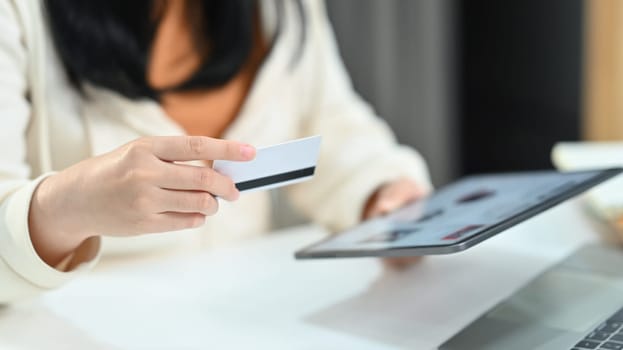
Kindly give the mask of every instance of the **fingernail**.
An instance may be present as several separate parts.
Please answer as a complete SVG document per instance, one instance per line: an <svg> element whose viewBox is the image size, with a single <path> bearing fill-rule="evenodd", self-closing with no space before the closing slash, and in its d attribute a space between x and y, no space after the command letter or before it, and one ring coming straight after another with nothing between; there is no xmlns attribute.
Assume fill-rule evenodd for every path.
<svg viewBox="0 0 623 350"><path fill-rule="evenodd" d="M255 149L253 146L246 144L241 146L241 153L244 159L249 159L249 160L254 158L255 154Z"/></svg>

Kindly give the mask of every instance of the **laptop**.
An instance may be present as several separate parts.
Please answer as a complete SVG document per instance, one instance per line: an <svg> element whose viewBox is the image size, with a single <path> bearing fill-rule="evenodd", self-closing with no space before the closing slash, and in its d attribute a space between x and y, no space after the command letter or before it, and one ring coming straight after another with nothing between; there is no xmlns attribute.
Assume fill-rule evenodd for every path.
<svg viewBox="0 0 623 350"><path fill-rule="evenodd" d="M441 350L497 350L502 349L506 350L533 349L539 350L582 349L623 349L623 252L620 248L596 244L584 246L534 279L507 299L484 314L441 346Z"/></svg>

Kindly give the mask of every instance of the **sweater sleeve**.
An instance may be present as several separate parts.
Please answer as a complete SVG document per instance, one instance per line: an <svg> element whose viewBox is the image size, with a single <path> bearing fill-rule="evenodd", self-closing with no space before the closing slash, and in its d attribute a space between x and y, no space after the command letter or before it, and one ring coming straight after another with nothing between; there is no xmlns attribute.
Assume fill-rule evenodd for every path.
<svg viewBox="0 0 623 350"><path fill-rule="evenodd" d="M28 97L29 91L27 80L28 56L17 13L13 2L8 0L0 0L0 192L0 304L7 303L35 295L45 290L58 287L73 277L76 273L96 260L99 250L99 238L90 239L84 242L73 255L81 257L86 264L75 263L80 266L67 272L48 265L40 259L31 242L28 224L29 209L32 196L37 187L49 174L45 174L33 179L26 157L27 153L26 136L32 111Z"/></svg>
<svg viewBox="0 0 623 350"><path fill-rule="evenodd" d="M311 181L290 187L288 193L295 206L312 219L334 230L341 230L355 224L360 220L364 206L368 198L383 184L401 177L409 177L425 188L431 187L427 168L423 159L414 149L397 144L395 137L385 122L376 116L373 110L355 93L340 57L334 36L322 0L307 1L309 39L305 55L312 55L313 79L311 83L312 98L302 126L302 135L322 135L322 147L315 178Z"/></svg>

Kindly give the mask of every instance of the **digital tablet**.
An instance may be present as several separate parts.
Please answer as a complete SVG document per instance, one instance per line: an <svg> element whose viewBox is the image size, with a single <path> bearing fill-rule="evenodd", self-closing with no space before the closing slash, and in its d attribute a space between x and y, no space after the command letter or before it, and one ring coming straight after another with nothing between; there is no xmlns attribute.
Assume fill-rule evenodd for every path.
<svg viewBox="0 0 623 350"><path fill-rule="evenodd" d="M569 172L544 171L517 173L480 175L467 177L440 189L424 199L416 201L388 215L367 221L344 232L331 236L320 242L296 252L295 257L299 259L348 257L391 256L411 256L455 253L467 249L523 221L587 190L596 185L621 173L623 169L613 168L604 170Z"/></svg>

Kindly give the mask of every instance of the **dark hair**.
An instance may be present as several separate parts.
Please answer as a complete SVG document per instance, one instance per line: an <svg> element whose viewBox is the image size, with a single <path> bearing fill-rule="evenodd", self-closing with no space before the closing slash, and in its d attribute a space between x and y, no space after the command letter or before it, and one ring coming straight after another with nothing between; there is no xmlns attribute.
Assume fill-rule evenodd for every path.
<svg viewBox="0 0 623 350"><path fill-rule="evenodd" d="M192 7L188 12L194 16L199 14L199 20L190 22L194 39L199 49L209 43L210 52L194 75L179 85L156 91L148 84L146 74L150 48L158 22L157 1L150 0L45 0L49 23L55 45L71 82L78 88L85 82L110 89L132 99L145 97L156 99L162 91L183 90L219 86L230 80L241 68L251 53L253 42L253 18L258 0L189 0Z"/></svg>

